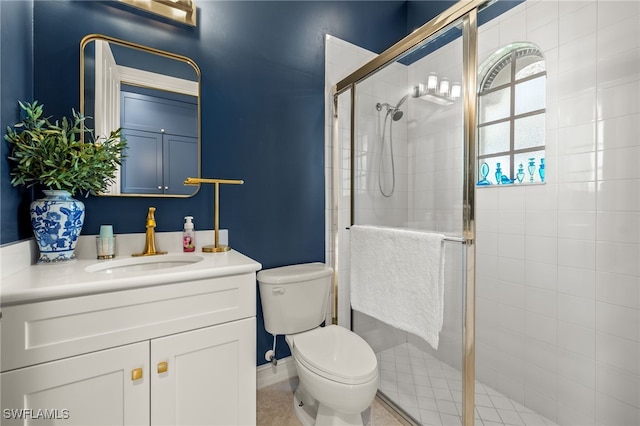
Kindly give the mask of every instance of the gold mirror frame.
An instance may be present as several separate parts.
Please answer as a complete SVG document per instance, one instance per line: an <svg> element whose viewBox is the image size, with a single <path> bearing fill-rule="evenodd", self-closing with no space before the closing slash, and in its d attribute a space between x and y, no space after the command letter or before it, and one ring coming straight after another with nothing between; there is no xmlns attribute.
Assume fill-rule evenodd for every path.
<svg viewBox="0 0 640 426"><path fill-rule="evenodd" d="M191 66L195 72L197 79L197 159L198 178L201 174L201 72L197 64L191 59L184 56L150 47L100 34L91 34L84 37L80 43L80 100L79 105L80 113L85 115L86 109L85 90L86 92L85 71L85 48L90 42L102 41L133 49L150 54L158 55L162 57L182 62ZM195 189L193 193L187 195L177 194L147 194L137 193L99 194L103 196L126 197L150 197L173 198L187 198L196 194L200 190L199 184ZM134 83L127 83L135 86L153 89L158 89L151 85L147 86L138 82Z"/></svg>

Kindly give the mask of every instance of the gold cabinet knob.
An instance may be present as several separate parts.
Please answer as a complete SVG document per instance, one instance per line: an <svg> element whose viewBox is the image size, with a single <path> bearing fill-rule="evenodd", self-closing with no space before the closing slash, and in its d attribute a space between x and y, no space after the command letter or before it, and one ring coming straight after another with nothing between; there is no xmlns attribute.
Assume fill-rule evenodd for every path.
<svg viewBox="0 0 640 426"><path fill-rule="evenodd" d="M161 362L160 361L157 365L157 370L158 374L164 373L168 371L168 363L165 361Z"/></svg>
<svg viewBox="0 0 640 426"><path fill-rule="evenodd" d="M137 380L142 379L143 375L143 369L141 368L136 368L131 371L131 380L133 381Z"/></svg>

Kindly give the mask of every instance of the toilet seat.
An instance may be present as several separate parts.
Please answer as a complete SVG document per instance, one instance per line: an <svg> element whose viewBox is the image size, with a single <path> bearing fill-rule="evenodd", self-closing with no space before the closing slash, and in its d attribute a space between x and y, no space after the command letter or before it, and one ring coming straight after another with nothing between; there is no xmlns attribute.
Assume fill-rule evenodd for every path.
<svg viewBox="0 0 640 426"><path fill-rule="evenodd" d="M289 336L293 342L292 351L295 359L306 368L327 379L340 383L352 385L367 383L377 377L377 359L372 349L360 336L340 326L332 325Z"/></svg>

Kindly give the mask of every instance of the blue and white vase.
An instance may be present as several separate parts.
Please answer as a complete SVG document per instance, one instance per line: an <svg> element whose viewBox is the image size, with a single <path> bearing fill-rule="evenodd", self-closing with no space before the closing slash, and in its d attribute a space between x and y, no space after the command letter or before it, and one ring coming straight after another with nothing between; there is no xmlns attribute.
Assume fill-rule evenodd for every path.
<svg viewBox="0 0 640 426"><path fill-rule="evenodd" d="M33 201L30 206L31 223L40 253L38 263L49 263L69 261L75 259L74 249L84 223L85 209L84 203L73 198L68 191L58 190L44 190L45 198Z"/></svg>

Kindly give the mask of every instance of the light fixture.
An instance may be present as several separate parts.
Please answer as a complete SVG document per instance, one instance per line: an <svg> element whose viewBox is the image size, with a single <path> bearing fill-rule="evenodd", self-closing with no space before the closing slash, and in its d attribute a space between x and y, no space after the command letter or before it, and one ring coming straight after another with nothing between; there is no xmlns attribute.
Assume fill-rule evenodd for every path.
<svg viewBox="0 0 640 426"><path fill-rule="evenodd" d="M412 94L413 98L418 98L432 102L441 105L450 105L461 96L461 84L456 82L452 83L446 78L439 79L436 73L431 72L427 77L426 83L420 83L413 87Z"/></svg>
<svg viewBox="0 0 640 426"><path fill-rule="evenodd" d="M175 21L192 26L196 26L196 7L195 0L118 0L118 1L145 11L162 16Z"/></svg>
<svg viewBox="0 0 640 426"><path fill-rule="evenodd" d="M460 83L456 83L458 82L454 83L453 83L451 87L450 96L452 99L456 99L460 98L461 94L461 87Z"/></svg>
<svg viewBox="0 0 640 426"><path fill-rule="evenodd" d="M435 91L435 90L437 87L438 83L438 79L436 74L434 73L430 73L427 80L427 89Z"/></svg>
<svg viewBox="0 0 640 426"><path fill-rule="evenodd" d="M439 89L439 93L440 95L445 97L449 96L449 81L445 79L444 79L440 81Z"/></svg>

